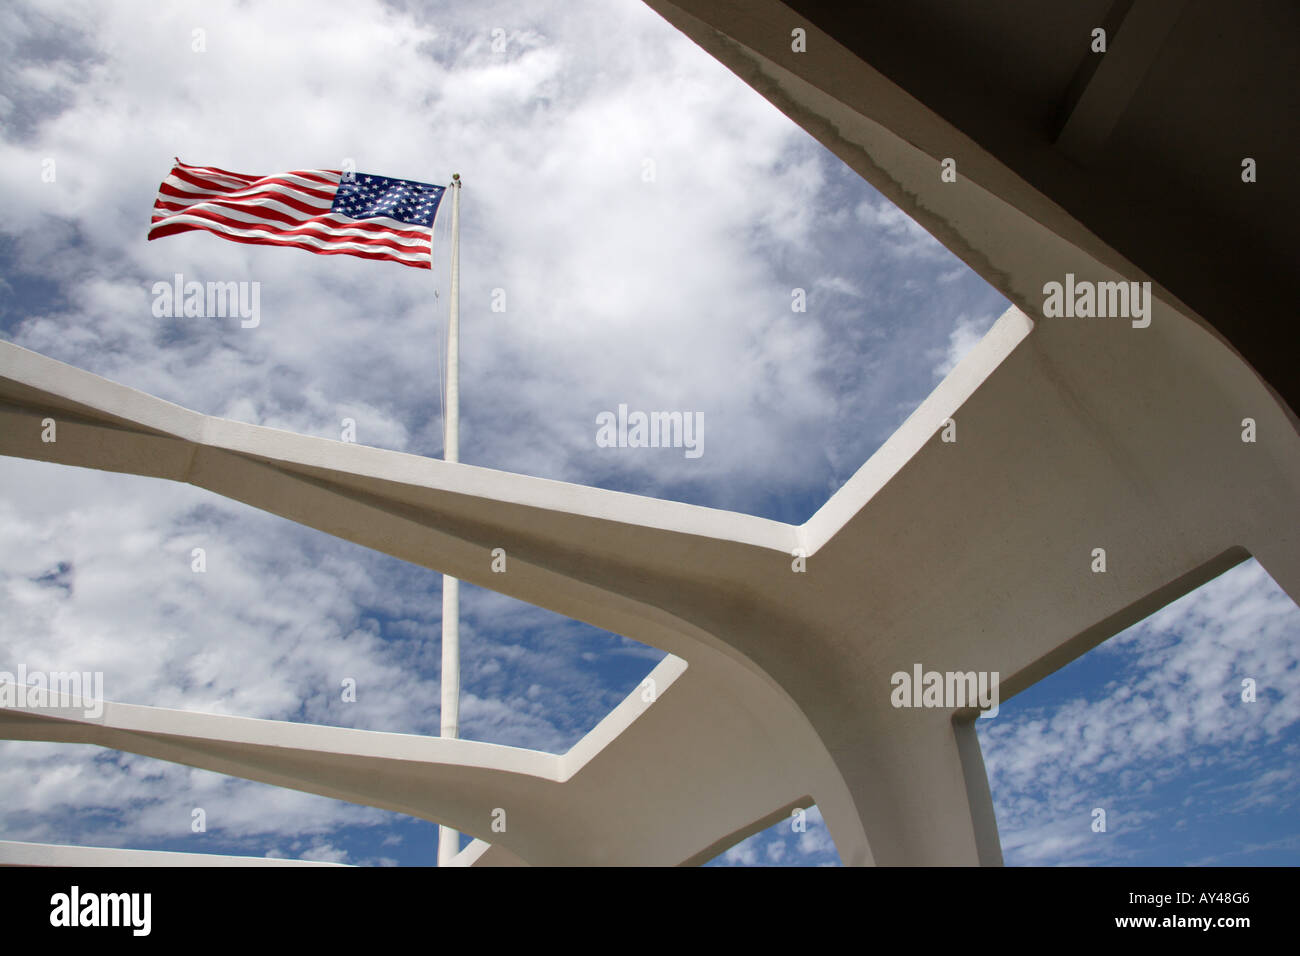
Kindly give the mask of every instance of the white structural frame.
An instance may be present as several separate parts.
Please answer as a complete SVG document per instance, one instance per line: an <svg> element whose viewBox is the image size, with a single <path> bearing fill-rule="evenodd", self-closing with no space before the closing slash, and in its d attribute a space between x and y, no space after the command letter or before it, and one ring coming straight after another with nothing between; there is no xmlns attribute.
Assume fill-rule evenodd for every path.
<svg viewBox="0 0 1300 956"><path fill-rule="evenodd" d="M927 670L999 672L1004 699L1251 555L1293 599L1300 601L1300 437L1293 414L1204 320L1154 282L1150 326L1137 329L1124 319L1042 319L1042 286L1069 273L1089 282L1146 281L1137 269L1004 167L853 57L844 62L865 102L844 107L738 40L730 53L752 59L750 81L770 96L803 97L869 162L887 196L997 285L1015 303L900 428L808 521L798 525L315 438L204 416L7 343L0 344L0 454L180 481L660 648L669 653L650 678L567 753L556 755L468 741L202 714L109 702L97 721L35 708L0 708L0 738L95 744L425 818L476 837L456 864L699 864L801 807L818 804L844 864L1000 864L1002 854L971 708L893 708L890 675L921 663ZM942 184L935 165L957 145L981 174ZM490 573L492 548L510 554L509 574ZM58 421L58 442L40 441L44 418ZM1107 573L1090 570L1094 548L1107 550ZM493 809L507 809L507 832L492 832ZM1242 419L1253 419L1257 441L1242 442Z"/></svg>

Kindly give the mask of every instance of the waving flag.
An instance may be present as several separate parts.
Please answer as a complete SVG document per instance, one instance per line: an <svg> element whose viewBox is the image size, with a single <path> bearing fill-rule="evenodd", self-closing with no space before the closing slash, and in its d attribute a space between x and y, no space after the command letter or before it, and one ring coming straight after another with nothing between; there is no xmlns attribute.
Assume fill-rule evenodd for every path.
<svg viewBox="0 0 1300 956"><path fill-rule="evenodd" d="M184 164L177 160L168 177L161 184L148 236L151 240L191 230L204 230L236 242L292 246L321 255L348 255L392 261L417 268L432 269L431 235L434 218L446 187L405 180L334 170L299 170L261 177Z"/></svg>

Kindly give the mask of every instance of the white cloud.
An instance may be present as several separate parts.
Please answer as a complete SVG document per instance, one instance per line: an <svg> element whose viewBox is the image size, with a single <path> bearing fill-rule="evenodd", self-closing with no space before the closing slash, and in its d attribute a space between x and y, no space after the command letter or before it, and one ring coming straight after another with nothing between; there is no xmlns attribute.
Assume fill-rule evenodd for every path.
<svg viewBox="0 0 1300 956"><path fill-rule="evenodd" d="M1057 705L1016 712L1013 701L1004 705L1004 715L979 727L1006 858L1011 862L1088 862L1135 853L1135 840L1104 839L1091 831L1094 807L1107 810L1107 834L1136 834L1157 817L1153 810L1167 786L1214 770L1221 780L1216 793L1189 794L1186 808L1202 827L1262 805L1296 806L1300 799L1300 774L1279 744L1282 734L1300 721L1300 695L1293 678L1300 663L1300 610L1253 559L1215 579L1090 652L1123 662L1122 675L1088 696L1070 696ZM1258 702L1243 703L1241 679L1254 676L1259 686Z"/></svg>
<svg viewBox="0 0 1300 956"><path fill-rule="evenodd" d="M961 314L949 337L948 346L942 358L934 368L935 378L942 378L954 369L958 363L984 336L998 317L993 315L977 317Z"/></svg>

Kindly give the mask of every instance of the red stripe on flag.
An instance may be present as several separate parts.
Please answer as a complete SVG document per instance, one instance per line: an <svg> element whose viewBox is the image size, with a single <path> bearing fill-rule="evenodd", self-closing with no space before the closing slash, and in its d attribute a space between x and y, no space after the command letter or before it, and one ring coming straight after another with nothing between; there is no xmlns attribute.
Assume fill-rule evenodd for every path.
<svg viewBox="0 0 1300 956"><path fill-rule="evenodd" d="M196 207L185 211L184 215L193 218L200 218L212 223L216 226L244 232L260 232L285 238L300 236L317 239L330 243L348 243L389 248L410 256L427 255L427 249L417 244L402 244L387 236L362 236L340 233L325 224L309 220L288 228L263 222L252 223L223 216L209 209ZM176 217L168 217L158 221L166 225ZM150 230L150 238L156 238L157 225Z"/></svg>
<svg viewBox="0 0 1300 956"><path fill-rule="evenodd" d="M264 220L270 220L289 225L314 221L320 221L339 229L358 230L409 242L421 242L430 238L427 231L416 229L396 229L368 220L357 220L318 210L309 210L316 215L299 216L261 204L257 208L256 218ZM153 208L169 213L178 213L203 209L223 208L233 211L249 213L249 207L246 203L215 199L195 203L177 202L165 202L160 195ZM155 222L169 217L165 215L155 215Z"/></svg>
<svg viewBox="0 0 1300 956"><path fill-rule="evenodd" d="M323 255L351 255L371 259L397 262L403 265L424 269L432 269L430 261L415 262L386 253L352 249L323 249L306 246L291 240L278 241L268 237L248 237L229 234L214 226L210 227L204 225L179 223L167 225L151 230L149 238L154 239L189 231L207 231L232 241L250 244L262 244L290 246Z"/></svg>

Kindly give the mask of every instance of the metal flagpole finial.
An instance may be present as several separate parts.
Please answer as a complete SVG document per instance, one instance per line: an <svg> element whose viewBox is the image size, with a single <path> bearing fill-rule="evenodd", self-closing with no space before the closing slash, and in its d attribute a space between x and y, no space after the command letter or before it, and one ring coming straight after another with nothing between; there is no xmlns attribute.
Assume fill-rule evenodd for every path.
<svg viewBox="0 0 1300 956"><path fill-rule="evenodd" d="M460 177L458 173L453 173L452 179L453 181L453 185L457 187L461 185L460 181Z"/></svg>

